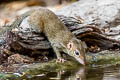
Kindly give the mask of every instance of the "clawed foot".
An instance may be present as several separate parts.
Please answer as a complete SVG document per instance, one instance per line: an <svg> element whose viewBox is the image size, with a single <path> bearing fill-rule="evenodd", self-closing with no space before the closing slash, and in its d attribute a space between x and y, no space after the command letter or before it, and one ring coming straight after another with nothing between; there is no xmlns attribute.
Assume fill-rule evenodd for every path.
<svg viewBox="0 0 120 80"><path fill-rule="evenodd" d="M58 63L63 63L67 60L62 59L64 58L60 58L55 61Z"/></svg>

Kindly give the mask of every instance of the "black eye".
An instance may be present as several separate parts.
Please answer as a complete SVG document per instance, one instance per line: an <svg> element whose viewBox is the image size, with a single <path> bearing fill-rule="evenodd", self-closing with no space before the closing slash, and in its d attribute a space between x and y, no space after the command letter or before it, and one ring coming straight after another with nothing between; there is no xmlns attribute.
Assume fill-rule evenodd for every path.
<svg viewBox="0 0 120 80"><path fill-rule="evenodd" d="M74 54L79 55L81 55L78 53L80 52L76 50L75 49Z"/></svg>

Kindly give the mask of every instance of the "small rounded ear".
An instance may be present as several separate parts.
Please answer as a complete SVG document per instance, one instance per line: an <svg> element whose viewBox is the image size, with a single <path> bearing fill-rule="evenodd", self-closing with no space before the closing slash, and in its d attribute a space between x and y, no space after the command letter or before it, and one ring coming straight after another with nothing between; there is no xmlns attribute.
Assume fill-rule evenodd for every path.
<svg viewBox="0 0 120 80"><path fill-rule="evenodd" d="M70 42L67 44L67 48L70 50L72 50L73 46L73 44L74 43Z"/></svg>

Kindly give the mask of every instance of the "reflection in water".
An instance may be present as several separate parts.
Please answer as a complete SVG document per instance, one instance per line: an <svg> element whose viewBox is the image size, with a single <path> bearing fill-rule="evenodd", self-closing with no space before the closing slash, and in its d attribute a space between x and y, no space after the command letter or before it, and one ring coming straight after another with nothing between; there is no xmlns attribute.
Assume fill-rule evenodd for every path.
<svg viewBox="0 0 120 80"><path fill-rule="evenodd" d="M104 72L103 80L120 80L120 66L114 66L116 67L112 66L110 67L105 69Z"/></svg>
<svg viewBox="0 0 120 80"><path fill-rule="evenodd" d="M106 67L102 68L104 67L100 67L92 68L94 67L87 68L86 76L86 80L120 80L120 65L117 65L113 66Z"/></svg>
<svg viewBox="0 0 120 80"><path fill-rule="evenodd" d="M120 65L116 65L118 66L113 66L107 67L103 66L105 67L85 67L87 68L82 67L78 68L79 69L73 70L63 71L63 70L56 72L50 72L48 73L44 76L35 77L29 80L120 80Z"/></svg>
<svg viewBox="0 0 120 80"><path fill-rule="evenodd" d="M47 74L45 75L47 76L38 76L40 77L37 76L29 80L86 80L85 77L85 68L83 67L78 68L80 69L73 70L63 71L63 70L56 72L51 72Z"/></svg>
<svg viewBox="0 0 120 80"><path fill-rule="evenodd" d="M104 74L103 71L105 69L99 68L90 67L86 69L86 80L102 80Z"/></svg>
<svg viewBox="0 0 120 80"><path fill-rule="evenodd" d="M54 72L47 72L49 71L45 72L44 71L41 73L37 73L36 75L36 73L32 75L33 74L27 75L22 79L18 79L19 80L23 80L23 79L30 80L120 80L120 65L110 66L106 65L108 66L103 65L105 66L94 67L96 66L92 67L93 66L86 67L88 66L84 67L81 67L74 70L65 70L67 71L61 70L57 72L56 71ZM17 80L15 79L11 78L13 79L8 79L11 80ZM32 71L32 73L33 73L37 71ZM40 71L38 70L37 70L38 72Z"/></svg>
<svg viewBox="0 0 120 80"><path fill-rule="evenodd" d="M72 74L67 78L64 80L86 80L85 72L85 68L84 67L80 67L79 69L75 71L71 71Z"/></svg>

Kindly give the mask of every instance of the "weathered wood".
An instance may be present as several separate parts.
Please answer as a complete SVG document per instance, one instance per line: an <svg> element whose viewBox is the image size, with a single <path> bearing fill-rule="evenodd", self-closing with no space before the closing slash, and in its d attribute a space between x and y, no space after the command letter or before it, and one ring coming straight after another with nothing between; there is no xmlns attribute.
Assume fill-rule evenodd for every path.
<svg viewBox="0 0 120 80"><path fill-rule="evenodd" d="M4 39L5 40L1 42L2 46L0 48L2 48L1 50L2 54L6 54L7 52L7 55L5 56L7 56L11 55L15 53L26 54L32 56L38 54L43 54L43 55L47 53L50 53L50 50L52 50L49 42L45 36L44 34L36 32L33 29L32 33L29 29L29 31L21 31L18 33L14 33L10 31L8 31ZM82 22L81 21L76 19L72 17L59 16L59 18L74 35L76 35L77 38L81 40L86 42L88 47L88 50L91 52L97 52L107 49L119 48L120 46L120 42L109 38L106 36L105 36L104 32L100 29L93 25L82 25ZM91 45L92 47L94 49L91 49Z"/></svg>
<svg viewBox="0 0 120 80"><path fill-rule="evenodd" d="M82 39L81 40L86 42L89 47L91 46L95 46L96 45L101 48L104 49L106 49L113 48L115 43L116 44L119 46L119 42L115 40L113 40L104 35L103 31L93 25L84 25L86 26L81 25L81 21L76 19L72 17L59 16L60 20L68 27L68 29L72 31L72 33L76 35L78 39ZM10 46L11 44L14 45L13 40L14 42L15 40L17 45L18 44L22 46L23 48L28 49L34 50L41 49L47 49L51 48L50 44L47 39L42 33L40 34L36 32L24 32L24 34L21 30L21 33L13 33L15 34L10 33L6 36L8 36L10 37L6 37L5 41L6 40L8 41L6 41L8 45L8 42ZM17 35L16 40L15 38L14 40L15 36L11 36L12 35ZM107 44L109 43L109 45L105 45ZM13 49L14 47L13 45L13 47L11 46Z"/></svg>

